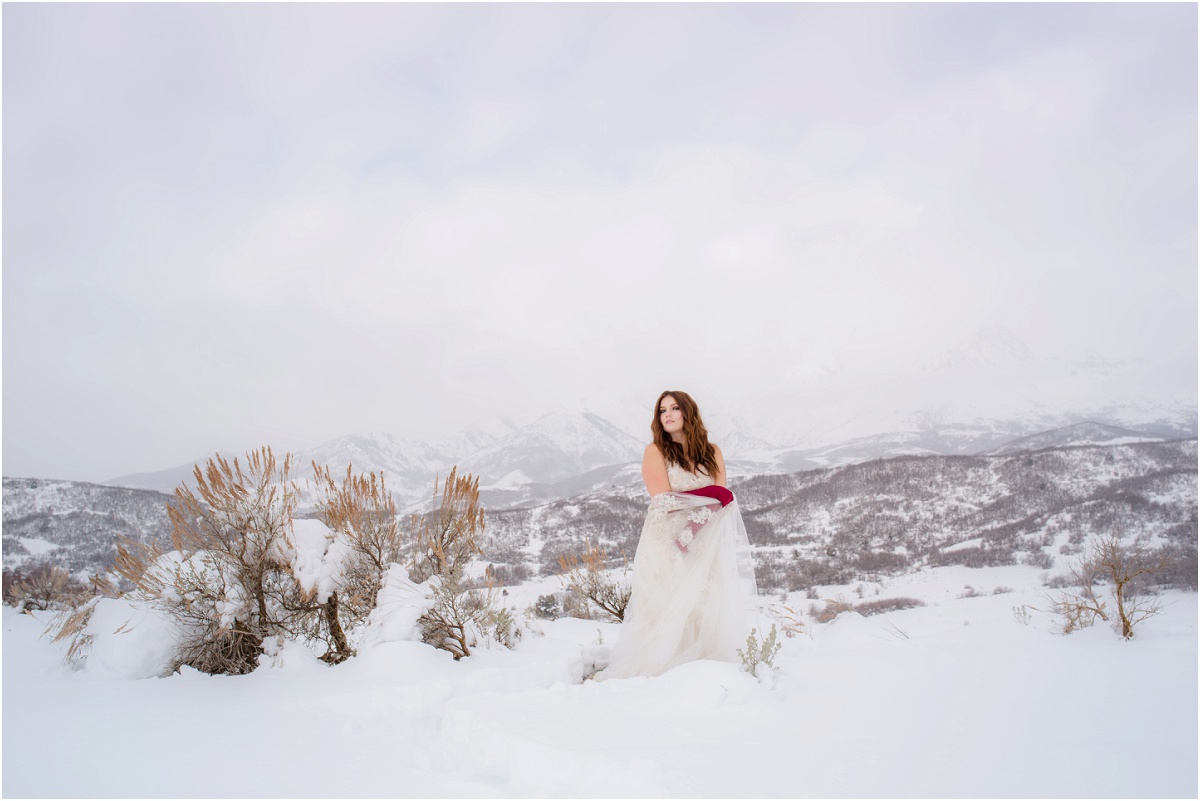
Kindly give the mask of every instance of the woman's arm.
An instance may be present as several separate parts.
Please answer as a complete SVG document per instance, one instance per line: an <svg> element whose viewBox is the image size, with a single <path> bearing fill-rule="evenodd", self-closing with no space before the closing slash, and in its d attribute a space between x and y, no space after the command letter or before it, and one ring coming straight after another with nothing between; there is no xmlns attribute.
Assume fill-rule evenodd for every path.
<svg viewBox="0 0 1200 801"><path fill-rule="evenodd" d="M717 465L717 475L713 477L716 485L724 487L727 486L727 475L723 455L719 447L713 444L714 452Z"/></svg>
<svg viewBox="0 0 1200 801"><path fill-rule="evenodd" d="M652 443L645 448L642 469L643 480L648 491L652 497L659 494L671 491L665 459L656 444Z"/></svg>

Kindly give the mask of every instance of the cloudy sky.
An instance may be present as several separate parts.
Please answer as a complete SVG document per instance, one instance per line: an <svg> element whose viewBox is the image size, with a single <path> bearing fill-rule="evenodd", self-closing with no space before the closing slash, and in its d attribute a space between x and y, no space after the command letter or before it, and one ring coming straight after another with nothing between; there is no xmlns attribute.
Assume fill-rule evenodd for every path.
<svg viewBox="0 0 1200 801"><path fill-rule="evenodd" d="M3 474L95 480L175 465L217 448L300 448L359 430L433 439L504 414L528 417L553 408L650 406L660 389L679 386L723 410L787 418L813 383L840 372L881 370L932 359L983 326L1002 326L1041 358L1146 361L1149 390L1195 399L1197 308L1197 10L1195 4L837 5L4 5L3 10Z"/></svg>

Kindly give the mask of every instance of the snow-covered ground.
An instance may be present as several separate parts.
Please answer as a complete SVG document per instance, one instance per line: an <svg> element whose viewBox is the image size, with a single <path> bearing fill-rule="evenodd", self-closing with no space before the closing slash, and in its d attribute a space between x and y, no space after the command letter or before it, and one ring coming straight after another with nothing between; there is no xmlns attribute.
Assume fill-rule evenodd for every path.
<svg viewBox="0 0 1200 801"><path fill-rule="evenodd" d="M1051 618L1035 611L1024 625L1012 613L1019 604L1044 605L1038 570L1026 567L979 569L946 567L862 587L862 601L904 596L925 600L923 607L866 618L851 613L784 642L775 676L758 681L732 663L689 663L659 678L580 682L591 660L617 637L617 625L573 619L539 622L545 636L529 636L514 650L483 650L457 663L446 653L415 642L383 642L343 665L329 668L302 648L286 646L276 664L242 677L212 677L188 669L169 678L132 680L93 665L78 673L61 665L62 647L40 638L45 620L3 608L3 793L6 797L631 796L754 797L1195 797L1197 793L1197 595L1170 592L1164 614L1144 622L1135 641L1123 642L1104 624L1064 637L1050 633ZM553 586L515 588L508 600L522 605ZM821 596L860 600L856 586L821 589ZM813 603L794 593L787 603L802 613Z"/></svg>

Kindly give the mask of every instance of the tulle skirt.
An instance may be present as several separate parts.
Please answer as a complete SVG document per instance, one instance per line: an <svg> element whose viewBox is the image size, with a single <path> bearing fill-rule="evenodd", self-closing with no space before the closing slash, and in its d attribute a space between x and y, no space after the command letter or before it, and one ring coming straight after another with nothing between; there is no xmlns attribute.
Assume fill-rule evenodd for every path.
<svg viewBox="0 0 1200 801"><path fill-rule="evenodd" d="M653 496L634 559L632 594L608 666L596 676L597 680L638 676L656 676L683 663L700 659L737 661L736 649L743 645L757 611L756 588L748 541L736 500L723 507L715 499L671 492Z"/></svg>

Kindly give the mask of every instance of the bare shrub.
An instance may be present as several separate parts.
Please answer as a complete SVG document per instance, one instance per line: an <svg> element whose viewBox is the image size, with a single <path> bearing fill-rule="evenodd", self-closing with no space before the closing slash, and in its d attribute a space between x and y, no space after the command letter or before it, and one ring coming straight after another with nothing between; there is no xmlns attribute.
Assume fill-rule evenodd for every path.
<svg viewBox="0 0 1200 801"><path fill-rule="evenodd" d="M586 605L590 602L609 618L617 622L622 621L631 595L631 587L627 578L628 568L623 564L620 579L611 578L607 569L608 559L603 549L586 542L583 554L565 554L560 557L563 585Z"/></svg>
<svg viewBox="0 0 1200 801"><path fill-rule="evenodd" d="M430 581L433 588L433 605L419 620L424 641L450 652L456 660L470 655L480 636L490 636L507 645L514 635L513 622L507 611L497 609L490 589L471 589L465 573L471 561L482 553L480 540L484 527L484 513L479 501L478 478L459 476L455 466L443 485L440 505L429 515L413 517L414 537L413 574L415 582ZM433 496L437 497L439 486L436 479Z"/></svg>
<svg viewBox="0 0 1200 801"><path fill-rule="evenodd" d="M1055 561L1053 555L1041 549L1039 549L1028 553L1021 557L1021 563L1044 569L1049 569L1053 568Z"/></svg>
<svg viewBox="0 0 1200 801"><path fill-rule="evenodd" d="M1093 625L1097 618L1105 621L1109 619L1106 605L1097 595L1096 585L1100 576L1095 564L1088 560L1068 564L1068 575L1064 577L1055 577L1047 586L1063 588L1059 593L1045 596L1050 604L1050 611L1061 619L1060 632L1066 634Z"/></svg>
<svg viewBox="0 0 1200 801"><path fill-rule="evenodd" d="M536 601L531 607L531 611L532 615L540 619L554 620L561 616L562 608L557 597L551 594L547 594L538 597Z"/></svg>
<svg viewBox="0 0 1200 801"><path fill-rule="evenodd" d="M329 647L324 659L332 663L342 662L354 654L345 632L364 622L376 605L384 574L389 565L402 561L404 543L396 513L395 500L387 489L383 473L355 474L349 465L341 482L336 481L329 468L313 462L314 479L318 495L317 516L345 545L347 552L341 562L337 587L322 598L315 587L302 593L301 601L311 606L315 605L317 613L308 617L306 628L309 636L324 641Z"/></svg>
<svg viewBox="0 0 1200 801"><path fill-rule="evenodd" d="M818 608L814 603L810 608L810 616L819 623L827 623L833 620L839 615L845 612L854 611L854 605L842 599L827 599L823 608Z"/></svg>
<svg viewBox="0 0 1200 801"><path fill-rule="evenodd" d="M41 564L26 573L14 572L5 595L6 602L24 612L48 610L58 610L71 608L87 600L94 593L86 584L72 577L69 571L56 565Z"/></svg>
<svg viewBox="0 0 1200 801"><path fill-rule="evenodd" d="M1117 607L1117 618L1114 624L1121 636L1126 639L1133 638L1135 625L1161 612L1161 603L1154 597L1138 592L1137 582L1139 578L1153 574L1164 569L1167 559L1162 553L1150 549L1143 539L1135 539L1130 545L1124 545L1117 534L1109 534L1094 542L1090 560L1098 574L1102 575L1109 584Z"/></svg>
<svg viewBox="0 0 1200 801"><path fill-rule="evenodd" d="M994 547L976 547L960 548L953 551L939 551L930 554L930 564L934 566L959 565L976 568L1016 564L1017 560L1015 552L1008 547Z"/></svg>
<svg viewBox="0 0 1200 801"><path fill-rule="evenodd" d="M919 599L908 597L897 597L870 601L854 605L854 611L865 616L870 616L924 606L924 602Z"/></svg>
<svg viewBox="0 0 1200 801"><path fill-rule="evenodd" d="M574 592L566 591L561 599L562 611L562 616L586 620L590 620L594 618L590 602L584 597L577 595Z"/></svg>
<svg viewBox="0 0 1200 801"><path fill-rule="evenodd" d="M4 568L2 572L2 587L0 587L0 598L5 604L16 605L17 601L13 600L10 594L10 589L17 581L22 579L24 575L20 569L16 569ZM8 541L11 540L19 547L21 543L13 538L5 537L4 542L3 550L5 554L14 553L17 551L10 551Z"/></svg>
<svg viewBox="0 0 1200 801"><path fill-rule="evenodd" d="M826 559L793 558L785 560L771 553L755 555L755 565L756 577L766 576L766 582L760 579L759 586L760 591L767 592L782 589L793 591L815 592L812 588L819 585L835 585L848 583L856 578L857 574L853 566L840 561L840 557L833 557Z"/></svg>
<svg viewBox="0 0 1200 801"><path fill-rule="evenodd" d="M1195 528L1192 528L1192 543L1188 544L1171 543L1160 549L1164 559L1163 569L1146 578L1153 583L1167 588L1197 591L1197 550L1195 544Z"/></svg>
<svg viewBox="0 0 1200 801"><path fill-rule="evenodd" d="M519 585L528 579L533 575L533 571L525 564L489 564L485 574L488 580L493 584L502 587Z"/></svg>
<svg viewBox="0 0 1200 801"><path fill-rule="evenodd" d="M1161 612L1161 603L1138 585L1139 580L1162 572L1167 565L1170 557L1167 551L1150 549L1144 539L1138 538L1126 546L1118 534L1110 533L1093 541L1088 557L1082 561L1068 566L1069 574L1060 593L1048 597L1052 611L1062 619L1061 631L1065 634L1093 624L1097 618L1106 621L1112 620L1118 633L1126 639L1132 638L1136 624ZM1098 597L1097 588L1102 582L1107 584L1116 605L1115 618L1105 602Z"/></svg>

